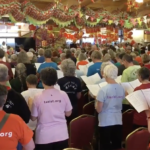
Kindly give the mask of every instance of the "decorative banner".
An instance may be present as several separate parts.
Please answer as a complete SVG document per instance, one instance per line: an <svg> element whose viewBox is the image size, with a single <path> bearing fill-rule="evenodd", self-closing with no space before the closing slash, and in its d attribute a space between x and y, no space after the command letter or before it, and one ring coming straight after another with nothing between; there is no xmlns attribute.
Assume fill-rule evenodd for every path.
<svg viewBox="0 0 150 150"><path fill-rule="evenodd" d="M142 18L135 20L135 18L131 18L128 13L124 12L123 11L118 9L112 12L110 12L102 8L97 11L94 11L89 8L81 8L81 4L82 0L78 0L79 4L80 5L74 5L68 8L68 5L64 6L64 10L59 9L62 5L60 1L58 0L54 2L49 3L48 7L44 10L42 10L36 7L32 2L28 1L24 1L23 3L19 3L18 0L3 0L1 1L0 2L0 16L2 16L6 14L8 14L10 19L13 23L24 21L26 19L29 23L34 25L35 26L45 24L51 19L52 20L60 27L64 28L70 26L75 25L76 31L81 29L85 27L94 27L103 25L104 26L113 24L128 28L132 28L136 26L144 26L144 24ZM133 6L133 2L130 0L128 0L128 9L130 10ZM135 9L137 9L139 5L135 2L134 5ZM52 30L49 26L48 30ZM94 0L90 1L94 2ZM118 24L115 23L117 22Z"/></svg>

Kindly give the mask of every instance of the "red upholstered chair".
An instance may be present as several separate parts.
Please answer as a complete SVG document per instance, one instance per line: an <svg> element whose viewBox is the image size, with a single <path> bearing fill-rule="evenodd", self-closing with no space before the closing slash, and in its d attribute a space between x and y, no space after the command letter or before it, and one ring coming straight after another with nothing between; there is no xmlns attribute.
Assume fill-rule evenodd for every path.
<svg viewBox="0 0 150 150"><path fill-rule="evenodd" d="M126 111L123 113L123 130L122 137L122 141L126 141L125 140L128 134L130 134L133 130L133 118L134 110L130 109Z"/></svg>
<svg viewBox="0 0 150 150"><path fill-rule="evenodd" d="M91 147L91 145L93 138L94 133L95 121L96 121L94 116L86 115L81 115L70 122L70 132L69 147L72 147L80 149L87 147Z"/></svg>
<svg viewBox="0 0 150 150"><path fill-rule="evenodd" d="M144 128L143 127L139 128L135 130L127 136L126 141L126 150L147 150L148 148L148 146L150 138L150 134L147 129L148 128Z"/></svg>
<svg viewBox="0 0 150 150"><path fill-rule="evenodd" d="M92 102L90 102L84 105L83 108L83 114L93 115L94 117L95 109L94 104L95 104L93 100Z"/></svg>

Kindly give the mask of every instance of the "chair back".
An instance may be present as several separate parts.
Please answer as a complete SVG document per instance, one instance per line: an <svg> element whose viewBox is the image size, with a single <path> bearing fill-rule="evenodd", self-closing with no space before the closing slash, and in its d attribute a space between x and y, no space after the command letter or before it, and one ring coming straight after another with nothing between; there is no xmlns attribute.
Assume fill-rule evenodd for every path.
<svg viewBox="0 0 150 150"><path fill-rule="evenodd" d="M148 132L147 128L140 127L142 128L139 128L135 130L127 136L126 141L126 150L147 150L149 142L150 137L150 133Z"/></svg>
<svg viewBox="0 0 150 150"><path fill-rule="evenodd" d="M83 108L83 114L93 115L93 117L95 112L94 101L93 101L91 102L90 102L84 105Z"/></svg>
<svg viewBox="0 0 150 150"><path fill-rule="evenodd" d="M128 134L130 134L133 130L133 120L134 110L130 109L126 111L123 113L123 129L122 133L123 131L122 135L122 139L124 142Z"/></svg>
<svg viewBox="0 0 150 150"><path fill-rule="evenodd" d="M69 147L73 147L76 148L81 149L87 146L89 146L93 139L95 123L95 118L94 116L86 115L81 115L70 122L70 132Z"/></svg>

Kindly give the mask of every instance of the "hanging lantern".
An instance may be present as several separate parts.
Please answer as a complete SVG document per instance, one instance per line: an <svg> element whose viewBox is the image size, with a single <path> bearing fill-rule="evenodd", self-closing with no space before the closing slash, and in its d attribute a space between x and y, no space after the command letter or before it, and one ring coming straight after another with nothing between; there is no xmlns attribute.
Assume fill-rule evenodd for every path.
<svg viewBox="0 0 150 150"><path fill-rule="evenodd" d="M50 33L49 38L54 38L54 34L52 33Z"/></svg>
<svg viewBox="0 0 150 150"><path fill-rule="evenodd" d="M48 44L46 40L43 40L42 43L42 47L47 47L47 43Z"/></svg>
<svg viewBox="0 0 150 150"><path fill-rule="evenodd" d="M48 30L53 30L53 26L49 25L47 27Z"/></svg>
<svg viewBox="0 0 150 150"><path fill-rule="evenodd" d="M32 31L36 30L36 26L32 25L29 25L29 30Z"/></svg>

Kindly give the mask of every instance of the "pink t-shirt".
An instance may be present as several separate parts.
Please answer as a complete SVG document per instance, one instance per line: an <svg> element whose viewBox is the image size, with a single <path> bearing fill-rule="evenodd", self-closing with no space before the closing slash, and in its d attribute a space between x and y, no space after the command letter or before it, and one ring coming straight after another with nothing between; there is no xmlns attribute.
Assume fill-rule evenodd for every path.
<svg viewBox="0 0 150 150"><path fill-rule="evenodd" d="M65 112L72 110L71 102L70 101L68 95L64 92L60 90L54 89L46 89L48 90L44 90L41 94L35 96L32 107L31 114L33 116L38 118L38 120L35 137L35 143L38 144L46 144L61 141L68 139L68 131L65 116Z"/></svg>

